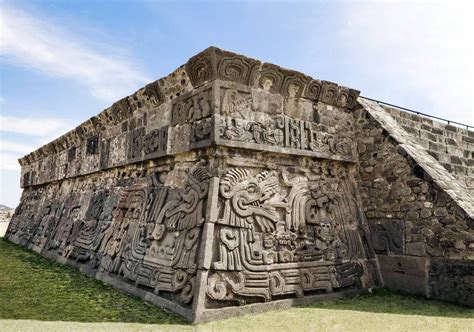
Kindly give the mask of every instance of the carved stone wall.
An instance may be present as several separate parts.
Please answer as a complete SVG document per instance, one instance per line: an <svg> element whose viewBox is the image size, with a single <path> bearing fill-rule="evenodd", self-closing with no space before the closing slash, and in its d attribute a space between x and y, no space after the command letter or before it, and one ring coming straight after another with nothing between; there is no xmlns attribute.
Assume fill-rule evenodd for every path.
<svg viewBox="0 0 474 332"><path fill-rule="evenodd" d="M45 256L80 266L82 270L97 276L108 276L134 286L146 289L151 293L177 303L185 309L184 313L191 310L195 289L199 246L206 213L210 175L203 162L197 161L148 168L129 166L118 169L114 172L66 180L60 184L26 188L7 235L10 240L33 249Z"/></svg>
<svg viewBox="0 0 474 332"><path fill-rule="evenodd" d="M203 302L203 317L210 317L223 306L236 306L309 296L372 287L377 281L375 266L369 260L374 257L367 240L367 227L359 201L354 177L355 166L333 161L319 161L309 158L283 158L277 155L265 155L257 158L251 153L242 153L239 157L228 159L226 152L221 154L218 185L212 204L212 215L207 226L207 237L203 269L205 295ZM270 167L266 164L269 159L275 161Z"/></svg>
<svg viewBox="0 0 474 332"><path fill-rule="evenodd" d="M407 279L413 292L429 283L431 292L441 299L454 300L440 289L450 282L446 271L455 271L458 285L463 280L469 286L470 265L443 265L443 259L472 260L472 221L465 213L465 206L443 187L416 175L420 172L398 148L385 138L382 125L368 117L358 91L269 64L210 47L192 58L170 75L150 84L118 102L68 133L21 159L23 195L6 235L9 240L34 250L44 256L76 267L87 274L181 315L194 322L199 322L361 293L372 287L386 285L396 288ZM400 269L406 278L397 278Z"/></svg>

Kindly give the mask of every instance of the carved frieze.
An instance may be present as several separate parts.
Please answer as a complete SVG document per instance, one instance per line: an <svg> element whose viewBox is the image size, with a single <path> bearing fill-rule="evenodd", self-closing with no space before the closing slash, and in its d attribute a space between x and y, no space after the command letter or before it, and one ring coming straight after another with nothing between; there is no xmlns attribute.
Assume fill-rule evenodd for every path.
<svg viewBox="0 0 474 332"><path fill-rule="evenodd" d="M26 245L31 244L51 254L88 265L92 268L130 281L148 288L154 293L167 292L182 305L189 305L192 300L196 281L198 245L206 212L206 199L208 194L210 174L198 163L187 170L177 171L172 176L179 182L178 187L168 186L155 181L153 186L139 184L100 190L93 193L81 191L80 182L76 183L69 194L59 196L57 192L52 192L45 196L41 188L27 190L28 200L18 207L8 235Z"/></svg>
<svg viewBox="0 0 474 332"><path fill-rule="evenodd" d="M365 257L364 251L358 229L360 223L357 219L357 203L349 189L350 185L344 175L327 175L322 177L318 175L324 173L325 166L316 163L313 167L314 171L291 174L287 171L258 171L246 168L230 168L220 181L219 192L219 215L215 229L216 251L207 282L208 307L216 306L215 301L232 301L238 304L267 301L284 296L302 297L306 291L324 290L330 292L339 288L360 285L360 278L364 273L364 267L359 263L349 262L349 259L360 259Z"/></svg>
<svg viewBox="0 0 474 332"><path fill-rule="evenodd" d="M154 154L162 155L166 154L168 138L168 125L159 129L152 130L144 136L144 153L145 157Z"/></svg>
<svg viewBox="0 0 474 332"><path fill-rule="evenodd" d="M257 120L253 121L240 118L222 117L218 117L218 122L219 138L225 140L274 146L297 150L301 150L339 156L350 159L354 158L353 151L352 140L346 137L337 136L320 131L315 123L308 121L295 119L282 115L275 117L270 117L262 114Z"/></svg>

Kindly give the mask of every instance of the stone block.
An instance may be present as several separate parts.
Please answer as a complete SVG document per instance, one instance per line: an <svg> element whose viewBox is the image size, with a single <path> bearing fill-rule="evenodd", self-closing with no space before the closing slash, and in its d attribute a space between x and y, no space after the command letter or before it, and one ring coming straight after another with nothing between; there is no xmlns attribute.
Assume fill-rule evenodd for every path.
<svg viewBox="0 0 474 332"><path fill-rule="evenodd" d="M374 220L370 222L372 244L376 252L382 254L404 254L404 230L405 226L403 221L395 219L382 219L380 220Z"/></svg>
<svg viewBox="0 0 474 332"><path fill-rule="evenodd" d="M437 260L432 259L429 270L429 279L428 283L429 291L429 298L462 304L470 307L474 307L474 261L454 261L435 259Z"/></svg>
<svg viewBox="0 0 474 332"><path fill-rule="evenodd" d="M428 271L428 260L423 257L397 256L393 256L377 255L377 259L379 263L380 270L384 285L390 289L407 293L426 296L428 293L427 285Z"/></svg>
<svg viewBox="0 0 474 332"><path fill-rule="evenodd" d="M413 243L407 243L406 246L406 255L411 256L415 256L424 257L426 254L426 250L425 243L423 242L415 242Z"/></svg>

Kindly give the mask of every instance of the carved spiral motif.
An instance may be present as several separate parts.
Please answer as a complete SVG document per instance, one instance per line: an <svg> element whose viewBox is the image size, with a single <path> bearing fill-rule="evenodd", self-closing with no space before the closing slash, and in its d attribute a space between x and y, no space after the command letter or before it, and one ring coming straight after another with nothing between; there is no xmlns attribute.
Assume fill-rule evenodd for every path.
<svg viewBox="0 0 474 332"><path fill-rule="evenodd" d="M346 107L353 107L356 103L357 98L359 94L359 92L355 90L351 89L348 94L347 99Z"/></svg>
<svg viewBox="0 0 474 332"><path fill-rule="evenodd" d="M345 107L348 103L348 93L345 91L341 91L337 98L336 105L340 107Z"/></svg>
<svg viewBox="0 0 474 332"><path fill-rule="evenodd" d="M233 195L235 191L235 186L240 183L244 181L249 175L248 170L240 168L236 168L228 171L225 176L221 181L220 192L223 197L229 200Z"/></svg>
<svg viewBox="0 0 474 332"><path fill-rule="evenodd" d="M193 293L195 286L195 282L196 278L194 277L193 276L183 288L180 294L179 299L182 303L186 304L190 303L193 297Z"/></svg>
<svg viewBox="0 0 474 332"><path fill-rule="evenodd" d="M186 233L185 244L184 242L185 248L190 251L199 238L199 235L200 229L197 227L188 231L187 235Z"/></svg>
<svg viewBox="0 0 474 332"><path fill-rule="evenodd" d="M175 289L179 289L183 288L186 284L188 278L188 274L185 272L181 270L177 270L174 274L172 278L172 285Z"/></svg>
<svg viewBox="0 0 474 332"><path fill-rule="evenodd" d="M283 74L280 72L278 67L273 65L265 64L262 69L261 74L259 81L259 87L261 88L265 88L265 81L271 81L271 86L269 87L269 91L273 93L280 93L280 89L283 81Z"/></svg>
<svg viewBox="0 0 474 332"><path fill-rule="evenodd" d="M321 92L322 88L322 84L321 81L317 80L313 80L306 86L305 97L316 100L320 97Z"/></svg>
<svg viewBox="0 0 474 332"><path fill-rule="evenodd" d="M334 84L329 82L324 82L322 91L322 95L320 99L322 101L329 104L333 104L337 98L338 94L338 89L337 85Z"/></svg>
<svg viewBox="0 0 474 332"><path fill-rule="evenodd" d="M156 286L157 285L161 274L160 269L157 268L152 271L150 279L150 283L152 286Z"/></svg>
<svg viewBox="0 0 474 332"><path fill-rule="evenodd" d="M239 243L239 239L237 230L227 229L221 229L220 233L221 237L221 241L226 245L229 250L233 250L238 247Z"/></svg>
<svg viewBox="0 0 474 332"><path fill-rule="evenodd" d="M372 241L374 249L378 251L387 251L388 253L390 246L390 242L391 242L389 233L384 231L378 231L373 233L372 237Z"/></svg>
<svg viewBox="0 0 474 332"><path fill-rule="evenodd" d="M217 274L212 274L208 279L207 294L213 299L217 300L221 300L225 298L227 294L227 289L225 280L219 275Z"/></svg>
<svg viewBox="0 0 474 332"><path fill-rule="evenodd" d="M189 66L189 70L188 70L190 78L192 82L195 87L203 83L212 79L212 64L210 58L205 57L198 59L194 59Z"/></svg>
<svg viewBox="0 0 474 332"><path fill-rule="evenodd" d="M222 79L241 83L246 84L248 80L248 76L250 71L250 66L241 59L236 57L225 57L220 60L219 66L219 77Z"/></svg>
<svg viewBox="0 0 474 332"><path fill-rule="evenodd" d="M284 82L283 82L281 91L283 95L288 96L295 98L299 98L302 94L307 80L308 79L302 76L287 76L289 77L285 77Z"/></svg>

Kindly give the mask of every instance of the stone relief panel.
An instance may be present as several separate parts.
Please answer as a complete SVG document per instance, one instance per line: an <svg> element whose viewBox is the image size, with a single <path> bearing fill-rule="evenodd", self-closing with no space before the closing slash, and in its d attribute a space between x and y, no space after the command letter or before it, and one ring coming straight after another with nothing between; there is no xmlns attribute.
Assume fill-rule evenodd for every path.
<svg viewBox="0 0 474 332"><path fill-rule="evenodd" d="M167 149L168 135L168 125L159 129L152 130L145 135L144 140L144 153L145 157L152 155L157 155L161 156L166 154Z"/></svg>
<svg viewBox="0 0 474 332"><path fill-rule="evenodd" d="M34 249L49 257L57 257L86 265L90 268L120 279L188 307L192 301L195 289L198 253L202 228L206 213L206 203L209 187L210 174L199 162L193 166L152 174L148 177L140 178L122 178L122 174L106 186L107 180L102 181L92 178L75 182L65 189L40 187L32 187L25 190L22 203L18 207L7 236L15 242Z"/></svg>
<svg viewBox="0 0 474 332"><path fill-rule="evenodd" d="M191 149L211 144L213 137L213 121L212 116L214 112L215 104L213 97L213 87L209 84L200 89L182 96L174 100L172 105L170 134L169 153L173 154L190 150Z"/></svg>
<svg viewBox="0 0 474 332"><path fill-rule="evenodd" d="M372 244L376 253L381 254L404 254L404 224L403 220L391 219L380 220L371 222L370 226L371 230L371 234Z"/></svg>
<svg viewBox="0 0 474 332"><path fill-rule="evenodd" d="M297 111L286 111L286 107L292 107L288 100L292 99L295 101L295 91L290 92L289 97L284 104L281 96L271 94L263 90L258 92L240 89L224 84L220 90L220 114L216 115L217 127L216 138L223 140L241 143L242 147L249 143L318 153L329 156L333 155L340 158L353 159L355 154L352 140L347 136L332 134L327 131L323 131L318 123L290 117L284 114L293 113ZM289 84L290 91L293 86Z"/></svg>
<svg viewBox="0 0 474 332"><path fill-rule="evenodd" d="M135 129L130 132L128 151L128 159L132 161L132 160L139 159L142 157L143 153L144 143L145 129L144 127L140 127Z"/></svg>
<svg viewBox="0 0 474 332"><path fill-rule="evenodd" d="M211 113L212 101L211 88L208 88L202 91L193 93L190 96L177 99L173 104L172 108L172 112L171 125L173 126L188 123L206 118L210 116L212 112Z"/></svg>
<svg viewBox="0 0 474 332"><path fill-rule="evenodd" d="M207 279L207 308L215 308L227 303L234 305L263 302L290 297L299 297L319 291L330 292L346 287L362 287L361 279L365 272L363 261L366 256L359 231L360 223L357 204L345 169L332 164L330 172L327 165L315 162L310 169L289 170L283 167L278 170L263 170L239 167L228 169L220 179L218 203L218 216L214 229L213 261Z"/></svg>
<svg viewBox="0 0 474 332"><path fill-rule="evenodd" d="M127 133L123 133L111 138L109 149L108 165L109 167L118 166L123 164L128 152L127 147Z"/></svg>
<svg viewBox="0 0 474 332"><path fill-rule="evenodd" d="M384 285L391 289L396 289L403 292L425 296L428 295L427 286L427 272L428 260L423 257L418 257L395 255L385 255L377 254L377 260L379 264L380 272Z"/></svg>
<svg viewBox="0 0 474 332"><path fill-rule="evenodd" d="M197 147L201 141L202 142L206 143L213 138L213 126L214 122L212 117L199 120L192 123L190 137L190 148Z"/></svg>
<svg viewBox="0 0 474 332"><path fill-rule="evenodd" d="M43 191L44 193L44 188L29 188L23 191L20 203L17 207L14 215L11 220L9 227L7 231L6 236L7 237L18 234L25 234L24 237L28 238L26 231L29 228L35 228L34 226L37 222L36 210L39 210L43 200L44 200Z"/></svg>

